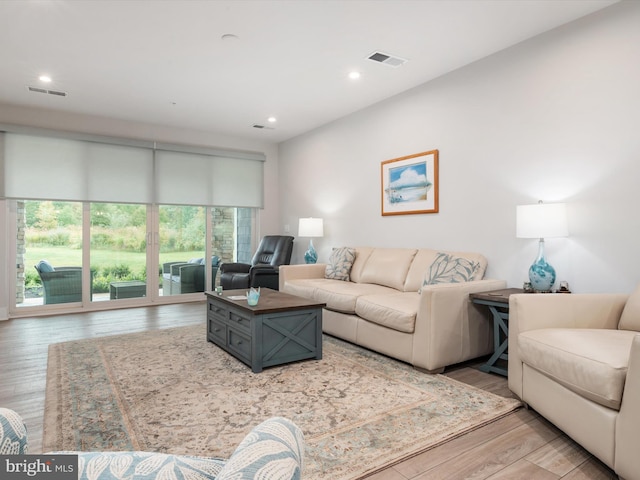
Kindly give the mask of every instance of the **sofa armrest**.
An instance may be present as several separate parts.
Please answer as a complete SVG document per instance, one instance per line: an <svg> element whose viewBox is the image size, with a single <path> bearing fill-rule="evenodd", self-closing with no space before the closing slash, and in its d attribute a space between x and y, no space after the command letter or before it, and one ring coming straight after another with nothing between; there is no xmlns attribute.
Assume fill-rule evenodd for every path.
<svg viewBox="0 0 640 480"><path fill-rule="evenodd" d="M615 472L622 478L633 478L640 470L640 456L638 456L637 440L640 429L640 332L634 339L631 347L628 370L624 388L620 412L616 421L616 435Z"/></svg>
<svg viewBox="0 0 640 480"><path fill-rule="evenodd" d="M624 308L628 295L624 294L518 294L510 296L509 317L509 351L508 374L509 388L522 399L522 363L518 350L518 334L526 331L547 328L590 328L617 329L619 319Z"/></svg>
<svg viewBox="0 0 640 480"><path fill-rule="evenodd" d="M17 412L6 408L0 408L0 455L22 455L28 453L28 449L27 430L23 420Z"/></svg>
<svg viewBox="0 0 640 480"><path fill-rule="evenodd" d="M287 281L301 279L324 278L326 269L326 264L322 263L315 264L281 265L279 273L279 287L281 292Z"/></svg>
<svg viewBox="0 0 640 480"><path fill-rule="evenodd" d="M469 298L470 293L501 289L506 288L506 282L502 280L485 279L467 282L434 284L422 287L415 326L412 364L430 371L436 371L450 365L488 353L491 347L492 324L488 320L489 313L472 304Z"/></svg>
<svg viewBox="0 0 640 480"><path fill-rule="evenodd" d="M261 287L264 288L269 288L277 291L279 287L279 266L274 266L262 264L259 264L252 267L250 271L250 275L249 286L255 288Z"/></svg>
<svg viewBox="0 0 640 480"><path fill-rule="evenodd" d="M243 440L229 459L218 476L217 480L248 480L267 477L271 480L300 480L303 468L304 440L302 432L292 421L279 417L273 417L255 427Z"/></svg>

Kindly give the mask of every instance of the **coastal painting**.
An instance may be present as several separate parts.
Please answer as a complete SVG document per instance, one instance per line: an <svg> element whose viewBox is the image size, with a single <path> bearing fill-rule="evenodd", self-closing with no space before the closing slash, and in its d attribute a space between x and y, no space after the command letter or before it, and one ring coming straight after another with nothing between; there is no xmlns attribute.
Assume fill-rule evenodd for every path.
<svg viewBox="0 0 640 480"><path fill-rule="evenodd" d="M437 213L439 208L438 201L438 150L429 151L385 161L381 163L381 181L382 215L393 215L431 213Z"/></svg>

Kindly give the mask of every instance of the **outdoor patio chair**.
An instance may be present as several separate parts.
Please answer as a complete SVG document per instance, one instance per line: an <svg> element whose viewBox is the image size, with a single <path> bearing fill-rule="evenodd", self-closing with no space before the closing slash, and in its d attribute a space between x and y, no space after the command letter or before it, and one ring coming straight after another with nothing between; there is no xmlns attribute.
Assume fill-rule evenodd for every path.
<svg viewBox="0 0 640 480"><path fill-rule="evenodd" d="M44 294L44 304L52 304L74 302L82 302L82 267L53 267L50 263L45 260L41 260L38 264L34 266L40 277L43 286Z"/></svg>
<svg viewBox="0 0 640 480"><path fill-rule="evenodd" d="M163 295L176 295L188 293L205 292L205 269L204 258L191 259L187 262L168 262L163 264ZM212 282L211 291L215 286L215 282L220 261L219 256L212 256Z"/></svg>

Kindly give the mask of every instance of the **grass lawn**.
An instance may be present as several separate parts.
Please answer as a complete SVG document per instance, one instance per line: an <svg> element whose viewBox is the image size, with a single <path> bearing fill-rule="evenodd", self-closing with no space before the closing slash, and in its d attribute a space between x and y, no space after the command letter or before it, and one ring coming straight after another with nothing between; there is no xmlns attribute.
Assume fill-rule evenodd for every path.
<svg viewBox="0 0 640 480"><path fill-rule="evenodd" d="M41 260L46 260L55 267L68 266L81 266L82 262L82 251L70 249L66 247L52 247L29 247L25 255L25 267L27 270L32 269ZM132 272L142 272L146 267L146 253L139 253L108 250L94 250L91 251L91 264L93 268L102 269L107 266L127 265ZM187 261L192 258L201 258L205 253L198 251L190 251L188 252L169 252L160 254L160 265L166 262L175 261Z"/></svg>

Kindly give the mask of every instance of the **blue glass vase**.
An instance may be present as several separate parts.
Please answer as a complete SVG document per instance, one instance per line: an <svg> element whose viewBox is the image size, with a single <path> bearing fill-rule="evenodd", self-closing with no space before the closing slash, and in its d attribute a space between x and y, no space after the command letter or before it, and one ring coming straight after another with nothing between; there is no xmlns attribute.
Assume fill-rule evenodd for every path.
<svg viewBox="0 0 640 480"><path fill-rule="evenodd" d="M309 249L305 252L304 256L306 264L315 264L317 261L317 253L313 245L312 240L310 240Z"/></svg>
<svg viewBox="0 0 640 480"><path fill-rule="evenodd" d="M551 265L547 263L544 257L544 240L540 238L538 255L536 259L529 269L529 278L533 289L537 292L550 292L556 280L556 274L555 270Z"/></svg>

